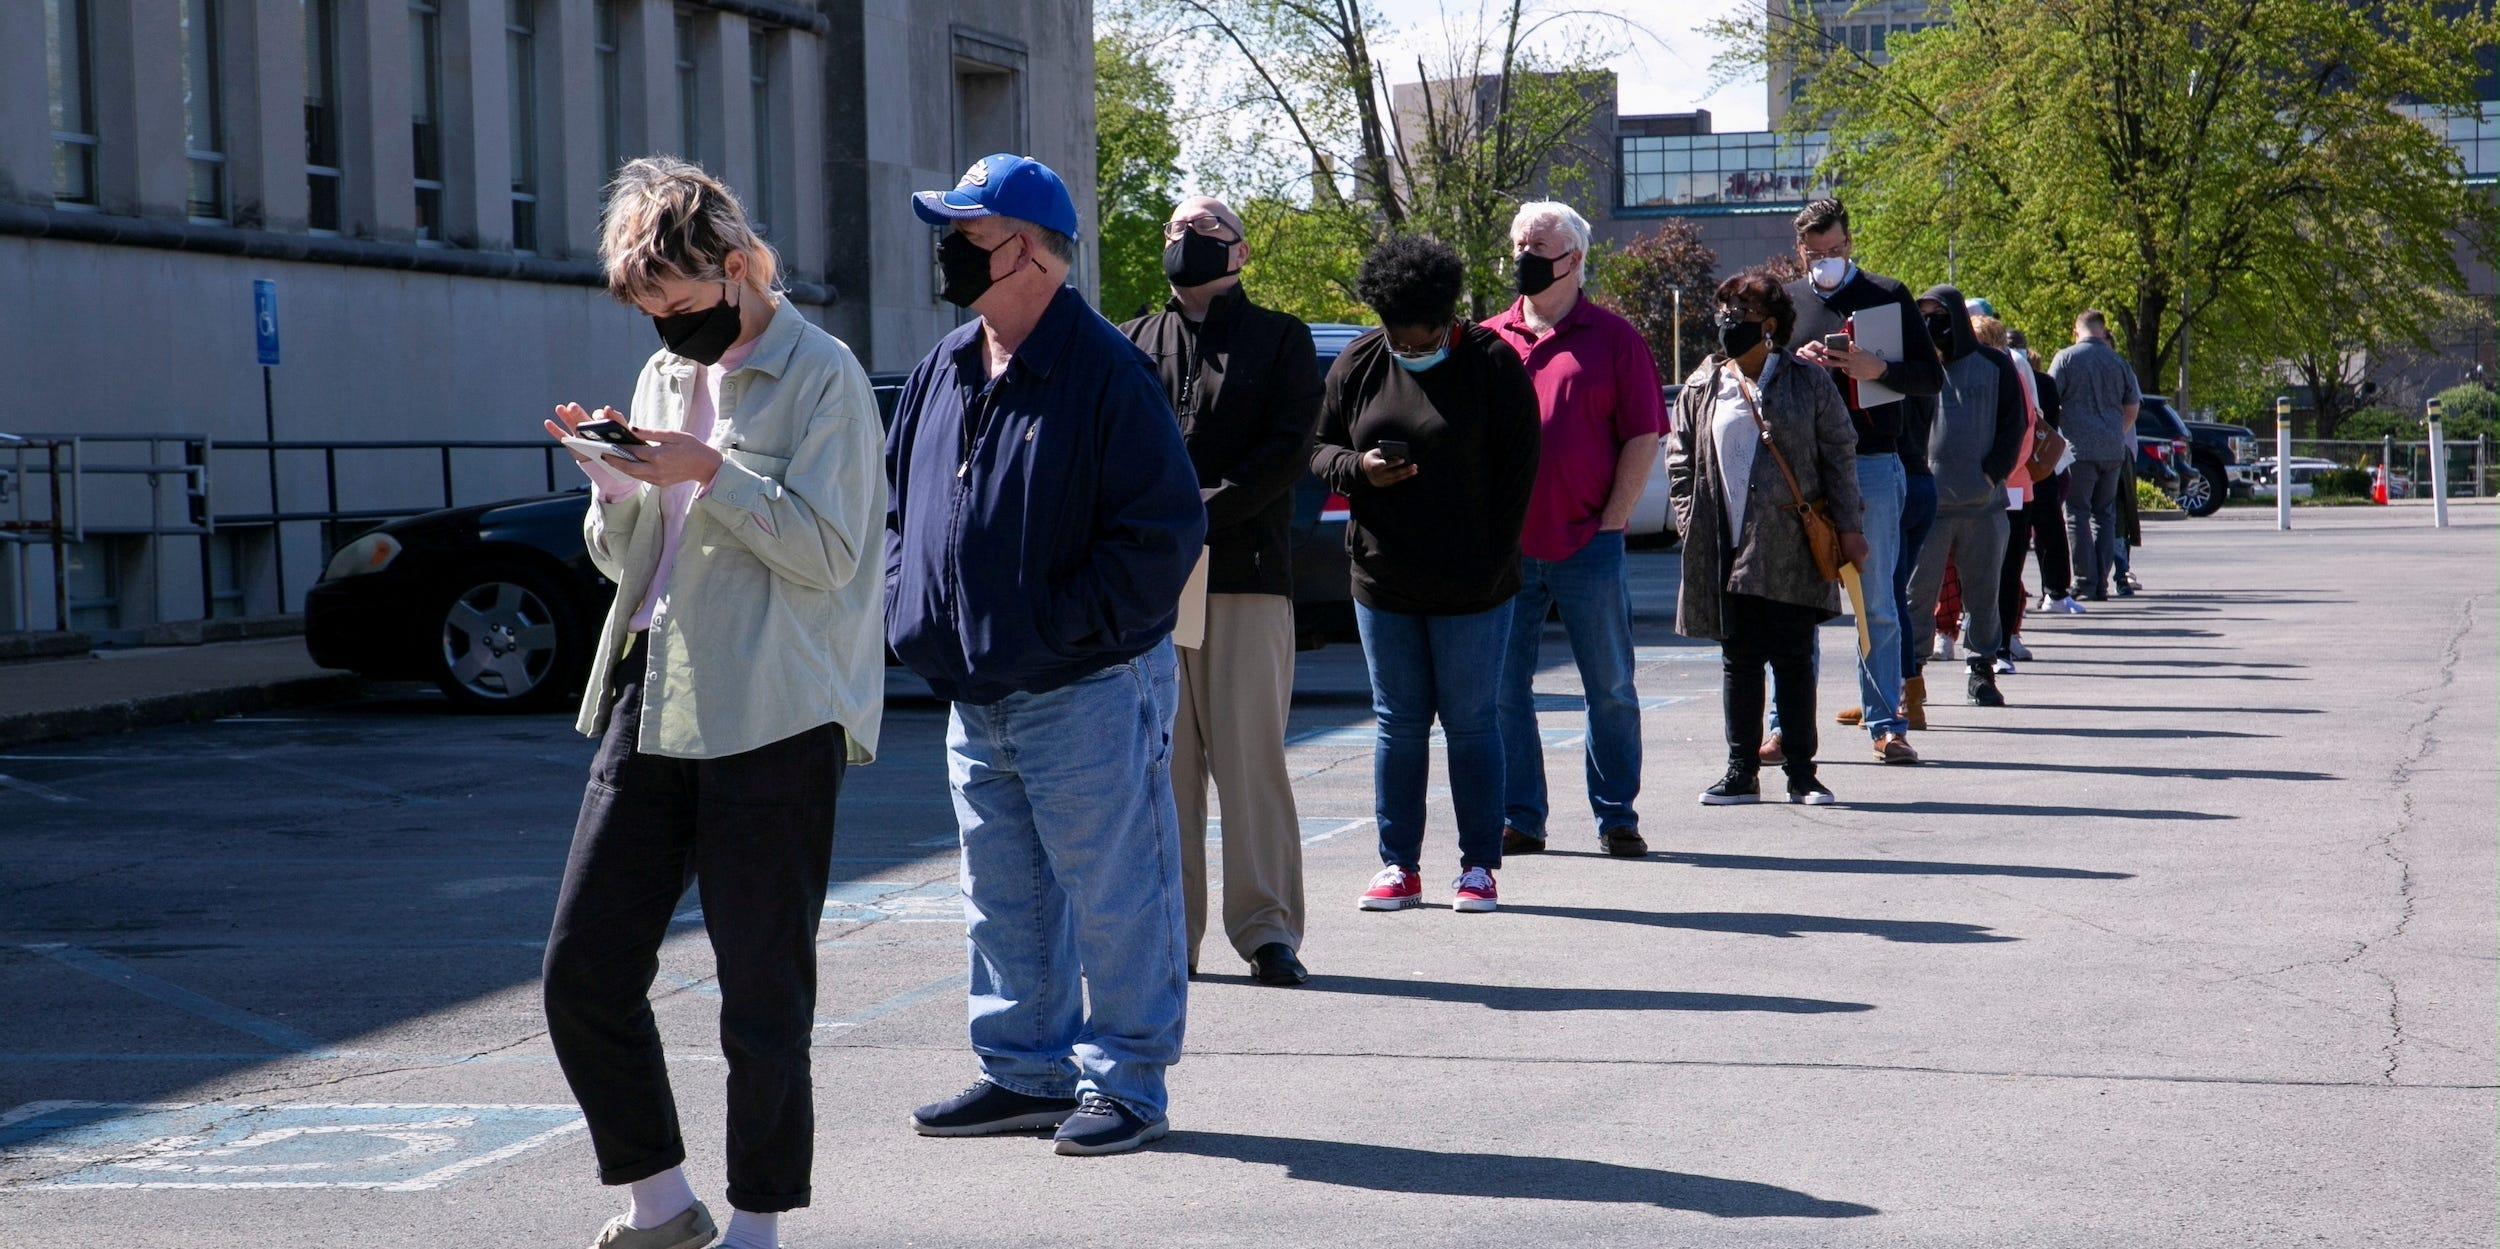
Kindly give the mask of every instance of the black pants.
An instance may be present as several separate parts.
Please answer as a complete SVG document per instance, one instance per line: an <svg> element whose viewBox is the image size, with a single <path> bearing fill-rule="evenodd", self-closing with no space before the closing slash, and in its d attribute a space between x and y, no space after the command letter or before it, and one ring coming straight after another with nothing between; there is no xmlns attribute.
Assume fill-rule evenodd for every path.
<svg viewBox="0 0 2500 1249"><path fill-rule="evenodd" d="M2019 632L2028 603L2028 596L2023 583L2023 574L2037 534L2037 514L2028 502L2025 507L2009 510L2007 543L2001 564L1998 594L2001 639L2009 639ZM2007 652L2007 643L2000 641L1999 654Z"/></svg>
<svg viewBox="0 0 2500 1249"><path fill-rule="evenodd" d="M848 753L843 729L831 723L732 757L692 760L645 754L637 749L645 663L637 642L611 692L611 718L592 764L544 963L544 999L553 1048L585 1117L604 1184L626 1184L682 1164L685 1152L657 1026L648 999L662 942L689 880L695 881L716 959L721 1000L720 1039L727 1062L727 1194L736 1209L769 1214L809 1204L814 1123L810 1063L816 992L815 938L826 899L838 793Z"/></svg>
<svg viewBox="0 0 2500 1249"><path fill-rule="evenodd" d="M2071 591L2073 576L2071 549L2065 519L2065 503L2068 490L2068 475L2061 473L2035 485L2037 494L2027 506L2030 516L2032 537L2041 574L2043 591L2053 597L2064 597Z"/></svg>
<svg viewBox="0 0 2500 1249"><path fill-rule="evenodd" d="M1723 711L1731 769L1750 774L1758 771L1765 707L1765 664L1776 680L1785 771L1792 780L1812 779L1815 775L1814 755L1818 746L1812 642L1823 613L1815 609L1730 591L1723 594Z"/></svg>

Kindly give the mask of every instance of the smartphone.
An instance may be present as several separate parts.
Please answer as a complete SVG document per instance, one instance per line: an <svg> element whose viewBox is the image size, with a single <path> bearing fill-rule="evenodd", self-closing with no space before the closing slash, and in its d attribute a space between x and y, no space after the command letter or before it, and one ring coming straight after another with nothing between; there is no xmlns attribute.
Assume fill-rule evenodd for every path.
<svg viewBox="0 0 2500 1249"><path fill-rule="evenodd" d="M1822 343L1826 350L1836 353L1845 353L1851 349L1852 343L1850 336L1844 333L1837 333L1824 336Z"/></svg>
<svg viewBox="0 0 2500 1249"><path fill-rule="evenodd" d="M634 455L623 445L580 436L569 436L560 440L563 445L594 459L606 459L611 458L632 462L640 462L640 458Z"/></svg>
<svg viewBox="0 0 2500 1249"><path fill-rule="evenodd" d="M1384 458L1392 462L1406 462L1409 458L1409 445L1403 440L1381 440L1376 443L1376 448Z"/></svg>
<svg viewBox="0 0 2500 1249"><path fill-rule="evenodd" d="M594 418L581 422L574 431L580 437L616 446L639 446L651 445L637 436L623 422L607 418Z"/></svg>

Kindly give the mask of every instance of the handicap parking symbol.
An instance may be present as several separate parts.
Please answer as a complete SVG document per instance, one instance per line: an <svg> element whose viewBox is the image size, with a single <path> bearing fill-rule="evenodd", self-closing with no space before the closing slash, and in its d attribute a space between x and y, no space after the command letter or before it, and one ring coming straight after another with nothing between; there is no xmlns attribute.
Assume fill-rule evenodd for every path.
<svg viewBox="0 0 2500 1249"><path fill-rule="evenodd" d="M48 1101L31 1103L0 1116L0 1190L316 1188L349 1188L404 1192L433 1190L473 1171L505 1161L584 1128L578 1111L570 1105L332 1103L244 1105Z"/></svg>

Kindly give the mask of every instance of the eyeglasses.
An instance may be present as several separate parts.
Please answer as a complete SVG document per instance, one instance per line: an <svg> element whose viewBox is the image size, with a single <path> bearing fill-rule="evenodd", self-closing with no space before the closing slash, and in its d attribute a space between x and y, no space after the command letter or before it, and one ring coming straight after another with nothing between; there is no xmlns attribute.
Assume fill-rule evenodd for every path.
<svg viewBox="0 0 2500 1249"><path fill-rule="evenodd" d="M1201 214L1184 220L1167 222L1163 228L1164 237L1169 241L1179 240L1184 233L1193 231L1228 243L1237 242L1238 238L1226 237L1231 231L1231 227L1211 214Z"/></svg>
<svg viewBox="0 0 2500 1249"><path fill-rule="evenodd" d="M1387 348L1392 355L1405 359L1418 360L1431 357L1445 346L1446 330L1436 332L1432 341L1427 345L1415 348L1401 347L1392 340L1385 340Z"/></svg>

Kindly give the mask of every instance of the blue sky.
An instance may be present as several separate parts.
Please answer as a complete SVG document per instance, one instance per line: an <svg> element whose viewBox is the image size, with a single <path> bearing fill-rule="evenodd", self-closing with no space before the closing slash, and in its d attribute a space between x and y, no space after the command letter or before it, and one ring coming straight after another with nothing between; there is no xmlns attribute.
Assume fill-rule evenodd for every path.
<svg viewBox="0 0 2500 1249"><path fill-rule="evenodd" d="M1595 0L1568 6L1622 14L1648 28L1658 39L1632 37L1611 64L1618 76L1622 113L1672 112L1707 107L1713 114L1714 128L1723 132L1764 128L1768 101L1761 80L1736 84L1709 95L1710 69L1717 47L1697 29L1703 23L1733 11L1757 7L1759 0ZM1474 21L1478 14L1507 12L1502 0L1369 0L1373 11L1405 34L1399 45L1380 54L1393 81L1413 81L1417 53L1430 56L1442 46L1439 31L1445 20ZM1562 6L1547 0L1547 10Z"/></svg>

